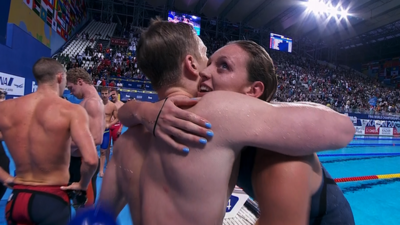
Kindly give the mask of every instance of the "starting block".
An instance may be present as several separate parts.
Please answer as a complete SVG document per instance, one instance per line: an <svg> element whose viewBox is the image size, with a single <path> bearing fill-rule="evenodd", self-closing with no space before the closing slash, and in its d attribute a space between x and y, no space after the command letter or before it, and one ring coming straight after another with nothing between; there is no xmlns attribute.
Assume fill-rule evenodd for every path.
<svg viewBox="0 0 400 225"><path fill-rule="evenodd" d="M228 201L228 206L227 204L225 218L232 218L236 216L245 203L249 198L249 196L241 189L239 187L235 187L234 191L233 192Z"/></svg>

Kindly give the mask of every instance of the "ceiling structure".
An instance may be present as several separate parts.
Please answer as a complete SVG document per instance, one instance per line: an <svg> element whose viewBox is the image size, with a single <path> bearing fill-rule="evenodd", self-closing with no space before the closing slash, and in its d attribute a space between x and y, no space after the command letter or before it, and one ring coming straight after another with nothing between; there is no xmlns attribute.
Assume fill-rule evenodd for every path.
<svg viewBox="0 0 400 225"><path fill-rule="evenodd" d="M305 15L306 8L304 5L305 1L299 0L174 0L172 7L176 10L180 10L186 12L192 12L198 15L203 15L209 18L225 18L234 23L240 23L256 28L272 28L284 35L291 35L298 38L306 35L312 39L321 38L330 44L351 38L374 30L396 21L400 20L400 0L355 0L329 1L334 5L339 4L348 9L350 15L348 19L342 19L339 23L333 18L328 22L322 17L319 18L313 14ZM168 0L145 0L151 5L156 7L168 4Z"/></svg>
<svg viewBox="0 0 400 225"><path fill-rule="evenodd" d="M174 10L193 14L209 20L214 20L219 21L224 20L245 27L250 27L254 29L267 30L293 38L294 41L306 38L312 43L323 43L324 46L334 46L341 49L347 49L354 48L389 39L400 37L400 0L328 0L334 6L338 5L348 10L349 16L345 19L338 20L333 17L329 18L324 14L307 13L305 4L307 0L95 0L95 2L113 2L113 4L118 4L136 6L141 6L158 10Z"/></svg>

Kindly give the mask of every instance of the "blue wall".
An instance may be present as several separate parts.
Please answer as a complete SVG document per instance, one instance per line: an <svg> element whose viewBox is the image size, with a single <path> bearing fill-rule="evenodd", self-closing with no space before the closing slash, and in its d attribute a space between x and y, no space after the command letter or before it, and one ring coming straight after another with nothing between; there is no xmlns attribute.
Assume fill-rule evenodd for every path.
<svg viewBox="0 0 400 225"><path fill-rule="evenodd" d="M14 24L7 24L7 36L6 45L0 44L0 72L9 74L25 78L25 95L33 92L33 90L35 87L35 80L32 73L32 68L35 62L42 57L50 57L50 49L44 45L32 36ZM8 98L12 98L14 96L8 96Z"/></svg>
<svg viewBox="0 0 400 225"><path fill-rule="evenodd" d="M13 24L8 24L7 29L7 38L6 45L0 45L0 71L25 78L34 79L32 72L32 68L35 62L42 57L50 57L50 49L44 45L32 36L27 33L17 26Z"/></svg>

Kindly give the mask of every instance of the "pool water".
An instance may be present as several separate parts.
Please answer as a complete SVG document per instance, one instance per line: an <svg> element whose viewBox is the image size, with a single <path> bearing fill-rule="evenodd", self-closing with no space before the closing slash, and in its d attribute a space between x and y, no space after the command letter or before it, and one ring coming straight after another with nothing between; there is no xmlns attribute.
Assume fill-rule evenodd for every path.
<svg viewBox="0 0 400 225"><path fill-rule="evenodd" d="M392 140L375 140L371 138L371 140L353 140L350 144L360 144L365 146L349 146L346 148L335 151L327 151L318 153L320 160L329 172L333 178L342 178L359 176L378 175L391 174L400 173L400 138ZM357 225L396 225L400 224L400 178L395 179L387 179L364 181L338 183L339 187L342 189L352 208L355 219ZM118 218L118 224L129 225L133 224L129 212L129 208L125 207ZM6 225L4 214L5 204L12 190L8 190L0 202L0 225ZM97 180L98 194L100 190L102 179L98 178ZM15 169L14 162L10 162L10 168L11 174ZM375 155L375 153L380 153L385 155Z"/></svg>
<svg viewBox="0 0 400 225"><path fill-rule="evenodd" d="M400 154L395 154L400 152L400 139L392 141L375 141L369 140L364 142L375 145L375 147L364 146L356 147L349 147L336 151L328 151L319 153L319 159L329 172L335 178L342 178L359 176L380 175L400 173ZM400 179L388 179L337 183L348 200L352 208L355 219L357 225L373 225L377 224L390 225L400 224ZM399 147L395 146L380 146L376 143L395 144L399 143ZM327 154L343 154L339 157L335 156L323 157ZM346 154L353 154L359 152L359 156L343 156ZM388 155L378 155L374 156L373 153L388 153ZM360 141L358 140L351 143L359 143Z"/></svg>

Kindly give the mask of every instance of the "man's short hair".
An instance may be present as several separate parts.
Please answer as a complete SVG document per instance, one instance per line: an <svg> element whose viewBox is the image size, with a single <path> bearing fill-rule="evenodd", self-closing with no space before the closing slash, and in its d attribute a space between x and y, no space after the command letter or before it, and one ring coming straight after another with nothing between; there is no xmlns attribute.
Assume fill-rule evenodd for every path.
<svg viewBox="0 0 400 225"><path fill-rule="evenodd" d="M111 88L110 92L113 92L114 91L118 94L120 94L120 90L116 88Z"/></svg>
<svg viewBox="0 0 400 225"><path fill-rule="evenodd" d="M109 92L109 88L105 87L102 87L101 90L101 92Z"/></svg>
<svg viewBox="0 0 400 225"><path fill-rule="evenodd" d="M46 58L44 57L40 59L34 64L32 71L34 76L38 83L45 83L54 80L57 74L61 73L65 73L66 71L62 64L60 63L56 60L51 58Z"/></svg>
<svg viewBox="0 0 400 225"><path fill-rule="evenodd" d="M83 68L73 68L67 71L67 82L74 83L72 84L77 84L78 80L79 79L83 79L81 80L87 84L93 85L92 84L92 78L90 74Z"/></svg>
<svg viewBox="0 0 400 225"><path fill-rule="evenodd" d="M199 56L199 52L198 47L199 43L194 30L189 24L181 23L171 23L157 18L152 20L150 26L142 33L138 43L136 55L139 69L149 78L154 89L158 90L163 87L168 87L179 84L179 82L182 69L181 66L186 55L193 55L198 58Z"/></svg>

